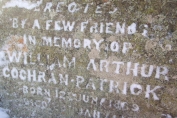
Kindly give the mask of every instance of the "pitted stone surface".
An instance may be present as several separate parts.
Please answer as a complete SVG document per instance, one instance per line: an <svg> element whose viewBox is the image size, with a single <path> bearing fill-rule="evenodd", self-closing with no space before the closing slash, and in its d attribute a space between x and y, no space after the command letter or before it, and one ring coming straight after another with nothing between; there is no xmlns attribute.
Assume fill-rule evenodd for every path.
<svg viewBox="0 0 177 118"><path fill-rule="evenodd" d="M177 13L176 0L158 0L154 1L142 0L92 0L62 0L58 1L44 0L0 0L0 37L1 41L0 46L0 107L12 118L81 118L85 117L96 118L160 118L173 118L177 117L177 72Z"/></svg>

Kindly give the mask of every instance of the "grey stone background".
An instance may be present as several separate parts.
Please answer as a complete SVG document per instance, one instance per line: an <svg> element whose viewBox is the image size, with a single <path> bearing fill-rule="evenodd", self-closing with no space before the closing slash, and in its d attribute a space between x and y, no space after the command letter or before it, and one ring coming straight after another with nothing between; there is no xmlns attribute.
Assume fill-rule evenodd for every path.
<svg viewBox="0 0 177 118"><path fill-rule="evenodd" d="M33 7L20 6L3 7L14 0L0 0L0 16L1 62L0 93L0 107L7 109L7 113L13 118L82 118L86 117L115 118L157 118L162 117L166 118L177 117L177 72L177 64L176 60L177 56L177 2L174 0L157 0L153 1L147 0L77 0L61 0L25 1L30 5L38 3L39 6ZM81 40L88 39L104 40L98 51L92 42L91 49L82 47L78 49L72 47L70 48L43 45L42 36L54 37L55 36ZM146 78L141 76L139 71L137 77L132 74L126 75L126 66L127 62L139 63L138 72L142 64L167 67L169 80L166 80L162 74L159 79L155 78L156 69L153 70L152 76ZM83 32L80 31L80 22L90 21L88 27L96 23L115 23L120 22L121 27L125 22L125 34L117 33L91 33L88 28ZM3 70L7 65L10 70L14 69L21 70L33 70L45 72L45 77L47 82L39 82L25 80L21 80L19 76L13 79L11 73L9 77L4 77ZM109 66L109 72L99 70L101 60L106 60L111 63L114 61L120 61L126 63L121 67L120 75L114 72L116 67L112 65ZM54 21L62 21L62 20L71 22L75 21L75 28L71 31L54 31ZM118 89L119 93L109 91L110 84L104 83L104 91L100 91L100 79L105 79L119 83ZM22 57L19 62L10 62L8 58L8 51L11 55L14 52L27 54L27 64L24 64ZM162 86L155 92L159 99L154 101L152 93L149 98L145 98L146 85L150 85L152 90L156 86ZM134 83L138 84L142 86L142 92L138 95L132 95L130 89L130 85ZM68 85L61 84L59 80L58 74L68 75L69 82ZM70 100L74 95L81 96L89 96L89 102ZM124 42L130 42L133 46L126 54L122 53L123 45ZM73 57L77 58L75 67L71 64L70 68L66 63L66 68L64 65L64 57L71 61ZM115 41L119 43L119 52L114 52L110 50L110 44ZM136 23L136 33L128 34L127 29L132 23ZM74 2L79 11L72 13L68 10L68 5ZM87 69L90 59L94 59L98 70L94 71L93 68ZM76 81L77 75L82 76L85 80L78 89ZM65 92L65 99L56 98L56 89ZM128 83L127 95L121 94L124 82ZM36 45L28 41L28 35L36 37ZM52 63L58 59L60 60L61 66L52 68ZM33 27L34 19L39 19L40 29ZM46 30L46 20L52 20L49 30ZM52 1L52 6L50 10L45 10L46 4ZM61 6L61 12L57 12L57 6L58 2L64 2ZM18 27L12 25L15 17L18 21ZM83 13L87 4L90 5L87 13ZM87 87L90 81L95 85L96 90L91 86ZM92 97L98 97L97 103L92 102ZM37 61L37 54L42 54L40 61ZM139 106L139 111L133 111L135 108L134 104ZM27 19L23 28L20 21ZM57 82L54 81L48 82L55 75ZM24 86L28 87L28 93L24 93ZM145 37L142 34L144 29L148 32ZM101 13L95 13L98 6L100 9ZM107 100L100 106L103 97ZM37 93L37 89L42 91L42 95ZM27 38L27 43L24 42L25 34ZM51 92L47 96L46 90ZM109 13L114 10L117 9L114 13ZM101 113L97 116L93 113ZM75 8L71 6L71 11ZM125 105L123 108L120 103ZM111 108L109 105L111 99ZM40 63L44 63L41 67ZM62 92L58 96L62 96ZM18 2L25 2L15 0Z"/></svg>

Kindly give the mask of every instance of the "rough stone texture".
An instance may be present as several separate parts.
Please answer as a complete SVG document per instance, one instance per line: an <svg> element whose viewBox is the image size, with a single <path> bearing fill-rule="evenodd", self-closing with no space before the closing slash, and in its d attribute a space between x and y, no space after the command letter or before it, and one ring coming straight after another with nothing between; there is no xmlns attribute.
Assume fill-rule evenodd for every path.
<svg viewBox="0 0 177 118"><path fill-rule="evenodd" d="M18 6L5 8L10 0L0 0L0 23L1 55L0 100L0 107L8 109L7 113L13 118L68 118L99 117L93 114L101 113L99 118L157 118L161 117L166 118L173 118L177 117L177 56L177 2L174 0L95 0L92 1L88 0L43 0L39 7L28 9L24 7L20 9ZM56 36L60 38L64 37L67 41L70 37L73 43L71 47L66 47L60 43L60 47L44 45L43 36L54 38ZM65 31L62 29L59 31L54 30L55 25L54 21L63 21L75 22L75 28L71 31ZM100 28L100 22L115 24L111 27L112 33L105 33L105 26L102 34L98 28L98 33L91 32L89 27L97 23ZM36 70L37 81L20 79L20 70L24 70L27 76L27 69L31 71ZM27 64L24 64L24 56L17 62L10 62L9 57L13 52L27 54ZM147 74L150 64L154 67L152 75L148 77L141 76L141 70L142 64L148 65L146 72ZM138 75L134 76L132 70L127 76L127 63L132 62L132 69L134 63L139 63L138 70ZM149 84L151 89L160 86L155 92L159 100L155 100L151 93L149 98L144 97ZM133 84L141 85L143 91L138 95L133 95L129 88ZM168 67L168 74L161 74L159 78L155 77L157 67ZM125 22L125 33L115 33L116 23L120 22L121 27ZM136 23L136 33L128 34L127 27L133 23ZM110 48L111 42L118 42L119 46L119 51L113 52ZM78 11L71 13L68 10L68 6L72 3L76 3ZM115 73L116 65L111 63L114 61L125 63L120 67L119 74ZM110 93L110 82L118 82L118 89ZM106 60L110 63L107 71L103 64L103 70L99 69L101 65L100 60ZM103 40L100 46L100 51L96 49L92 39ZM130 48L127 53L122 52L125 41L131 43ZM45 72L45 81L39 82L38 75L38 71ZM61 81L59 74L65 75L68 75L68 85ZM81 47L76 49L74 46L74 39L81 39ZM74 56L76 60L75 68L72 62L71 66L64 62L65 57L71 62ZM81 32L81 22L90 22L84 32ZM84 48L84 39L92 40L91 47ZM29 43L29 35L36 37L36 44ZM57 2L63 2L60 13L56 11ZM94 58L96 70L95 71L93 65L88 68L89 60ZM40 26L39 30L36 26L33 30L34 19L38 19ZM82 76L85 80L77 86L77 76ZM52 2L51 10L44 11L47 3ZM49 30L46 30L46 20L52 20ZM13 27L14 17L18 19L18 28ZM108 82L104 82L102 91L100 87L101 79L107 79ZM127 81L127 95L123 94L123 89ZM85 103L82 99L89 95L89 101ZM87 13L83 13L88 3L90 5ZM23 29L21 22L23 19L27 19ZM16 79L15 70L11 72L14 68L18 70L18 76ZM95 13L97 6L101 8L97 11L102 11L102 13ZM25 93L24 86L28 86L28 93ZM34 0L30 1L26 0L29 4L36 3ZM142 34L145 29L148 33L144 37ZM41 54L40 61L36 58L38 54ZM118 9L113 13L109 13L116 8ZM97 102L92 101L94 98L98 98ZM21 3L26 1L13 0ZM60 68L57 64L59 58L60 64ZM8 68L4 75L3 73L6 67ZM139 89L135 89L135 93L139 92ZM46 91L50 91L50 95L47 95ZM5 77L5 74L10 75L9 77ZM82 101L78 100L81 95ZM71 6L71 11L75 8ZM161 73L164 68L160 68ZM62 100L63 93L65 98ZM22 76L26 76L23 72ZM139 106L138 110L135 108Z"/></svg>

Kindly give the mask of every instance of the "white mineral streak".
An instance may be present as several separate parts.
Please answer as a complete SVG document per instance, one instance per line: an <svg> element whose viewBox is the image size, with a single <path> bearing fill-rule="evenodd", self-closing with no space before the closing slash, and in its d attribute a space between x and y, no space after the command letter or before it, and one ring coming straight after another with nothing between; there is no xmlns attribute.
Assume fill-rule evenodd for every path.
<svg viewBox="0 0 177 118"><path fill-rule="evenodd" d="M2 8L6 8L15 7L24 8L30 10L35 8L42 4L43 0L38 1L35 3L32 2L28 0L11 0L5 4Z"/></svg>
<svg viewBox="0 0 177 118"><path fill-rule="evenodd" d="M166 117L164 118L172 118L172 116L168 114L163 114L161 115ZM176 118L176 117L175 116L175 118Z"/></svg>
<svg viewBox="0 0 177 118"><path fill-rule="evenodd" d="M10 118L8 114L6 112L9 110L5 109L4 109L0 107L0 118Z"/></svg>

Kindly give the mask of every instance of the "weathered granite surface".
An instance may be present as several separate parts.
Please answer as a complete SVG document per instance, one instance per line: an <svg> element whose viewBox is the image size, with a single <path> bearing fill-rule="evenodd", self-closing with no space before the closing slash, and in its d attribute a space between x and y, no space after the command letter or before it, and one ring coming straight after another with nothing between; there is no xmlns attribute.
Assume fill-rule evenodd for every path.
<svg viewBox="0 0 177 118"><path fill-rule="evenodd" d="M177 2L173 0L72 0L0 0L0 7L0 76L0 107L4 108L11 118L83 118L85 117L98 118L177 118L177 21Z"/></svg>

